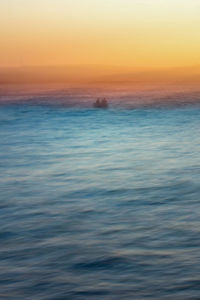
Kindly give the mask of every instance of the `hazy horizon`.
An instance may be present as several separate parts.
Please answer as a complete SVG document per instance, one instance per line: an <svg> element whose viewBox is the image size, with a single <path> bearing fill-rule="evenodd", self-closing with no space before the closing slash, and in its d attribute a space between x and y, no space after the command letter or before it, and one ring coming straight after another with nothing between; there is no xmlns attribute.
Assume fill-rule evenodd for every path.
<svg viewBox="0 0 200 300"><path fill-rule="evenodd" d="M200 37L199 33L200 23L199 15L200 3L195 0L111 0L107 1L103 0L62 0L58 1L50 0L9 0L0 3L0 18L1 22L0 31L1 40L0 61L0 84L23 84L32 83L43 84L47 83L54 84L62 83L79 86L105 85L114 86L120 85L144 88L148 85L174 84L191 85L200 83Z"/></svg>
<svg viewBox="0 0 200 300"><path fill-rule="evenodd" d="M53 84L64 83L74 84L78 86L81 85L106 85L110 86L115 85L131 85L133 86L144 85L176 84L184 84L188 85L200 83L200 65L195 66L167 68L152 68L148 69L142 68L137 69L119 66L103 65L70 64L68 65L28 66L18 67L8 67L0 68L0 84L17 84L35 83L40 84L49 83Z"/></svg>

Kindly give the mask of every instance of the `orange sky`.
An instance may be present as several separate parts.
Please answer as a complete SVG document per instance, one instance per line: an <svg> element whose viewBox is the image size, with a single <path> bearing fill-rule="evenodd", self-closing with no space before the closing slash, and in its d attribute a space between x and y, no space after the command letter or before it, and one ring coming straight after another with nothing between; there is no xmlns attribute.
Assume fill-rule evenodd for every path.
<svg viewBox="0 0 200 300"><path fill-rule="evenodd" d="M0 1L0 36L1 40L0 55L0 67L17 66L84 64L98 64L124 66L132 69L143 68L152 68L183 66L195 66L200 65L200 0L194 0L6 0Z"/></svg>

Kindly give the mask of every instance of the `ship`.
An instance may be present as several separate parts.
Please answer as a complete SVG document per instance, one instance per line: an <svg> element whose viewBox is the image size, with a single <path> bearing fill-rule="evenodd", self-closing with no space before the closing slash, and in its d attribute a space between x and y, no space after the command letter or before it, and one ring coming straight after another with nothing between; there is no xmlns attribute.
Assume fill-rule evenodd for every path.
<svg viewBox="0 0 200 300"><path fill-rule="evenodd" d="M95 102L93 106L96 108L100 108L104 109L108 108L108 103L106 99L107 98L100 99L98 98Z"/></svg>

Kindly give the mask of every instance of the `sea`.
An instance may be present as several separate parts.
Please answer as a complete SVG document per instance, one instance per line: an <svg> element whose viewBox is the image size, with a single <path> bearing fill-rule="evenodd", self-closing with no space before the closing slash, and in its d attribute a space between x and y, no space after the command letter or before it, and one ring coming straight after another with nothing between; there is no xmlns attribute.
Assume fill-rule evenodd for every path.
<svg viewBox="0 0 200 300"><path fill-rule="evenodd" d="M179 93L162 97L150 91L132 96L123 93L117 98L109 94L109 109L97 109L92 106L94 99L91 94L83 94L80 90L67 92L60 91L29 95L1 95L0 106L0 298L18 300L26 299L33 300L94 300L142 299L163 300L168 299L179 300L200 299L200 107L199 94L191 95Z"/></svg>

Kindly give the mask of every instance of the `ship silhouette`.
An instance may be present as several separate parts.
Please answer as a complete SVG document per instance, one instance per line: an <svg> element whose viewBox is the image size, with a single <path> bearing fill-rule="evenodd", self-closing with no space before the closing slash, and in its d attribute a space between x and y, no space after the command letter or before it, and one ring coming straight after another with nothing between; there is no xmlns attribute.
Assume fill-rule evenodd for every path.
<svg viewBox="0 0 200 300"><path fill-rule="evenodd" d="M95 101L94 106L96 108L101 108L105 109L108 108L108 103L106 99L107 98L99 99L99 98Z"/></svg>

